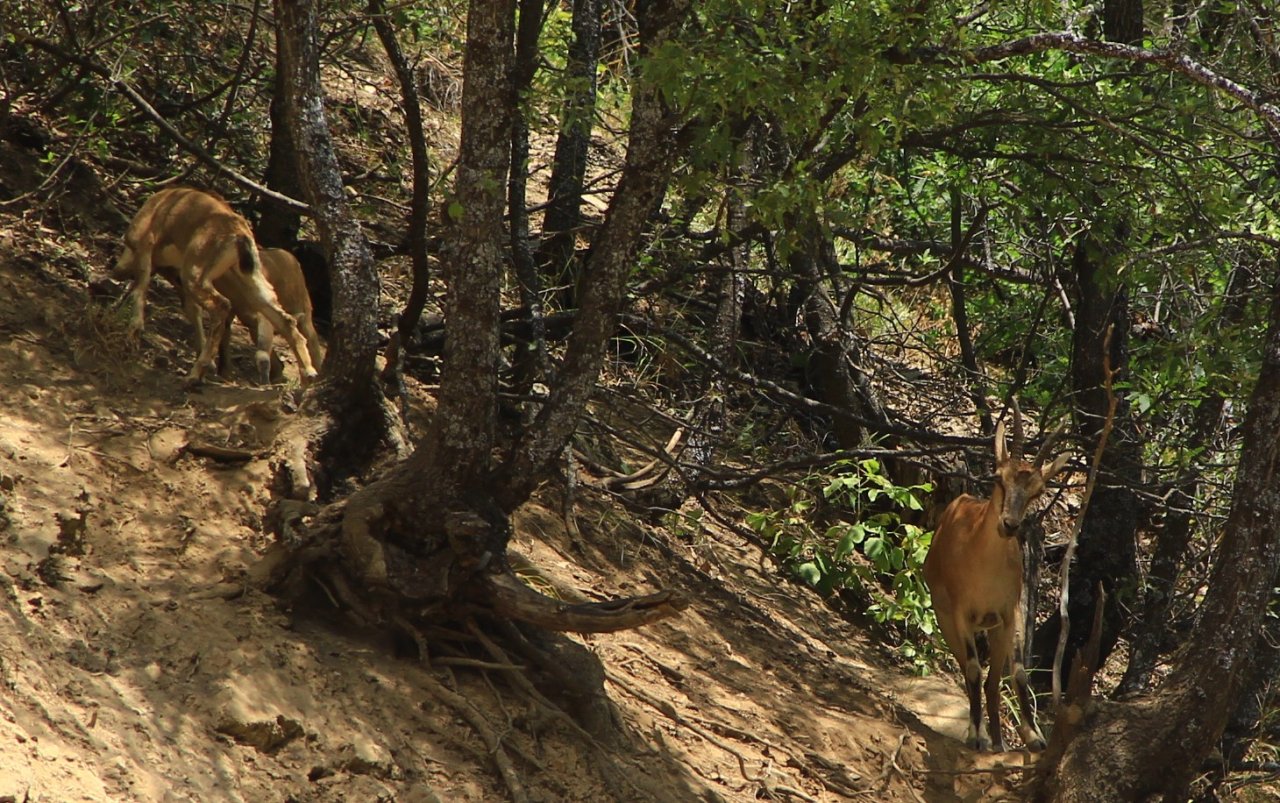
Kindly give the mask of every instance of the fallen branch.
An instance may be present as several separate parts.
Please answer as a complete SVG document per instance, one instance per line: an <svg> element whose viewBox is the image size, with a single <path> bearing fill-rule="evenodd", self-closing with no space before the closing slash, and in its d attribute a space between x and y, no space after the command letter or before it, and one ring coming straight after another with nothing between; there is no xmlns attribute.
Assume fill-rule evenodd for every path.
<svg viewBox="0 0 1280 803"><path fill-rule="evenodd" d="M185 450L194 455L209 458L219 462L234 463L243 463L265 455L262 453L249 450L221 446L205 442L191 441L186 444Z"/></svg>

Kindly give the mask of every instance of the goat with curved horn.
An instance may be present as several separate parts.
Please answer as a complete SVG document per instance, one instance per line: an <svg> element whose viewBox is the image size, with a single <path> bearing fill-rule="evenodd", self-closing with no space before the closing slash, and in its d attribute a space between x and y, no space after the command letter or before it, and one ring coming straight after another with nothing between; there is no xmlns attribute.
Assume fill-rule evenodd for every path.
<svg viewBox="0 0 1280 803"><path fill-rule="evenodd" d="M1012 404L1013 450L1007 449L1004 420L996 428L994 449L996 461L995 482L989 498L981 499L965 494L952 501L942 515L922 570L932 596L933 606L946 644L964 672L970 713L967 743L976 750L1005 750L1000 723L1000 682L1007 673L1012 677L1022 716L1018 731L1029 750L1040 751L1047 745L1037 723L1023 663L1024 623L1021 613L1023 560L1020 533L1030 505L1044 492L1047 482L1063 469L1070 455L1060 453L1046 468L1043 464L1061 433L1061 428L1044 441L1032 464L1021 458L1024 441L1021 412L1015 400ZM985 634L989 650L989 668L985 683L988 729L982 718L982 666L977 645L978 634Z"/></svg>

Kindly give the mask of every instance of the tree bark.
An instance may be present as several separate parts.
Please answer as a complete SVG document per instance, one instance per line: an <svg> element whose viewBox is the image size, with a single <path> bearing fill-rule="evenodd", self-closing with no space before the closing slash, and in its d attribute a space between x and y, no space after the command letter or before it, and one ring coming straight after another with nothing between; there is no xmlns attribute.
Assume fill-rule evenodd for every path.
<svg viewBox="0 0 1280 803"><path fill-rule="evenodd" d="M1123 590L1137 584L1137 530L1142 506L1132 489L1141 483L1138 443L1125 393L1116 389L1117 405L1112 435L1104 452L1098 482L1079 533L1077 561L1071 570L1068 605L1069 627L1066 656L1072 656L1082 649L1089 634L1099 584L1112 600L1123 598ZM1123 286L1113 287L1116 280L1107 274L1099 259L1097 240L1089 233L1080 238L1072 261L1077 301L1071 368L1079 435L1090 448L1097 442L1109 408L1104 349L1108 328L1112 329L1109 360L1111 368L1122 376L1127 360L1127 335L1130 328L1127 291ZM1033 640L1036 666L1041 669L1052 669L1062 622L1054 615L1037 630ZM1105 663L1127 622L1127 608L1121 604L1108 605L1103 623L1100 660ZM1043 682L1052 675L1048 672L1032 673Z"/></svg>
<svg viewBox="0 0 1280 803"><path fill-rule="evenodd" d="M509 147L515 100L512 83L515 0L472 0L468 14L462 109L463 124L454 191L448 207L443 272L449 288L446 306L448 329L437 411L429 437L435 448L428 453L438 465L451 466L451 483L457 490L484 488L491 480L497 406L497 375L501 346L499 338L504 199L509 163Z"/></svg>
<svg viewBox="0 0 1280 803"><path fill-rule="evenodd" d="M562 127L557 141L549 186L549 200L543 226L544 240L538 258L554 282L571 286L560 296L564 306L573 306L572 287L575 277L571 264L574 258L576 237L582 222L581 207L587 160L596 104L597 70L601 38L601 0L573 0L571 25L573 40L568 50L565 77L570 88L562 116Z"/></svg>
<svg viewBox="0 0 1280 803"><path fill-rule="evenodd" d="M334 479L356 472L369 462L379 445L398 436L395 413L385 406L376 379L375 362L378 346L378 280L371 252L359 224L345 199L340 168L323 109L323 90L320 82L317 8L314 0L275 0L279 40L277 46L282 52L286 123L294 140L299 175L329 261L334 305L332 325L325 365L314 396L331 421L318 448L317 457Z"/></svg>
<svg viewBox="0 0 1280 803"><path fill-rule="evenodd" d="M1146 800L1155 795L1170 803L1187 800L1189 785L1222 732L1248 679L1258 634L1271 596L1271 585L1280 566L1280 531L1274 526L1280 515L1280 441L1274 433L1280 432L1280 284L1272 287L1269 329L1263 349L1263 361L1242 429L1242 451L1228 518L1211 573L1207 591L1188 642L1163 686L1149 698L1126 704L1093 705L1086 713L1080 733L1070 743L1059 765L1046 771L1047 786L1036 791L1035 799L1053 801Z"/></svg>

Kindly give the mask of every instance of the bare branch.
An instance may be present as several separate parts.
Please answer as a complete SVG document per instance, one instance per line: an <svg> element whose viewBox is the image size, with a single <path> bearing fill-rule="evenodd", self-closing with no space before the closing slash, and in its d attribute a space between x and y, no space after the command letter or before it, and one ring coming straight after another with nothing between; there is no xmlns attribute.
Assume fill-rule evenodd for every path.
<svg viewBox="0 0 1280 803"><path fill-rule="evenodd" d="M265 187L221 162L205 149L184 135L166 119L138 92L118 74L104 65L88 57L68 51L53 43L20 30L13 30L12 34L17 42L45 52L65 61L76 64L102 78L137 107L178 145L212 168L250 191L267 197L295 211L310 215L310 208L302 202Z"/></svg>

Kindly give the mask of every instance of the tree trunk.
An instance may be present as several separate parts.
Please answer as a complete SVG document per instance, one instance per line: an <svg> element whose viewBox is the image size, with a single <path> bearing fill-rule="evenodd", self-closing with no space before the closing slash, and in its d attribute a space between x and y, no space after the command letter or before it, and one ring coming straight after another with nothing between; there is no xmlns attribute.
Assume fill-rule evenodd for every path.
<svg viewBox="0 0 1280 803"><path fill-rule="evenodd" d="M572 289L576 276L572 268L578 231L582 221L580 210L596 102L597 72L601 35L601 0L573 0L571 27L574 37L568 51L565 78L570 88L562 116L562 127L557 141L549 187L549 200L543 226L544 240L538 258L554 282L570 287L560 295L564 306L573 306Z"/></svg>
<svg viewBox="0 0 1280 803"><path fill-rule="evenodd" d="M469 11L462 112L463 130L453 196L448 203L443 274L449 288L445 358L435 417L424 442L411 456L347 499L324 510L271 579L276 583L297 581L305 570L325 576L334 594L369 620L438 615L441 605L470 602L507 616L552 628L597 631L636 626L671 614L684 605L682 596L666 592L615 602L568 607L530 591L517 581L506 562L510 512L530 496L570 439L603 365L607 339L614 331L627 275L650 209L662 196L676 152L669 136L676 120L656 89L642 80L635 86L630 140L623 178L589 263L591 269L554 391L537 418L508 451L496 435L504 201L514 100L511 82L515 0L472 0ZM668 39L682 21L690 0L651 3L640 17L641 52Z"/></svg>
<svg viewBox="0 0 1280 803"><path fill-rule="evenodd" d="M522 101L517 108L511 138L511 168L508 187L508 200L510 221L510 247L523 307L527 311L530 337L517 340L517 352L514 359L516 379L514 391L517 395L529 395L535 382L544 380L547 369L546 325L543 305L541 278L530 242L529 214L527 207L527 180L529 164L529 126ZM523 99L531 89L539 57L538 40L543 22L543 0L519 0L519 23L517 28L514 79L516 96Z"/></svg>
<svg viewBox="0 0 1280 803"><path fill-rule="evenodd" d="M839 303L832 296L824 267L836 265L831 242L815 215L810 214L794 222L793 230L799 233L797 248L790 255L788 266L801 294L805 326L809 334L812 352L807 374L820 400L849 413L835 417L831 429L840 449L856 449L864 446L868 434L862 422L884 420L883 407L875 390L861 370L858 343L843 321L849 303Z"/></svg>
<svg viewBox="0 0 1280 803"><path fill-rule="evenodd" d="M378 280L371 252L359 224L345 199L340 168L324 113L320 79L317 10L315 0L276 0L278 47L282 54L286 124L295 146L299 178L316 223L329 262L334 304L332 325L324 369L314 397L331 418L316 455L332 481L359 471L373 456L378 446L388 440L398 441L397 419L385 404L376 380L375 362L378 346Z"/></svg>
<svg viewBox="0 0 1280 803"><path fill-rule="evenodd" d="M280 44L282 38L277 18L275 66L273 92L269 108L271 127L268 159L264 179L266 187L295 199L301 199L304 195L299 177L297 152L292 127L289 122L287 103L288 90L286 82L285 48ZM258 217L255 227L255 237L260 247L291 248L297 239L302 217L297 211L266 196L260 196L257 207Z"/></svg>
<svg viewBox="0 0 1280 803"><path fill-rule="evenodd" d="M1189 785L1222 732L1245 687L1280 560L1280 474L1274 470L1280 458L1280 358L1280 284L1272 287L1270 322L1263 351L1263 361L1242 429L1242 451L1229 513L1202 606L1188 642L1163 686L1153 696L1130 704L1096 704L1086 711L1081 730L1068 746L1058 766L1045 768L1046 785L1034 794L1037 800L1055 801L1146 800L1154 794L1171 803L1187 800Z"/></svg>
<svg viewBox="0 0 1280 803"><path fill-rule="evenodd" d="M422 314L429 293L428 242L428 222L430 207L430 167L420 97L410 64L402 50L382 0L369 0L369 8L375 30L393 67L399 86L411 156L412 176L409 242L413 281L410 295L398 320L397 329L400 345L407 343Z"/></svg>
<svg viewBox="0 0 1280 803"><path fill-rule="evenodd" d="M1117 405L1112 434L1103 455L1098 481L1079 534L1076 563L1071 568L1068 605L1069 631L1065 655L1072 656L1082 649L1089 634L1099 583L1110 599L1123 599L1123 591L1136 585L1137 569L1136 535L1142 506L1132 489L1141 483L1138 442L1124 392L1116 389ZM1111 329L1109 364L1122 378L1127 359L1127 336L1130 329L1127 292L1123 286L1112 288L1114 277L1107 276L1095 252L1098 247L1092 234L1079 240L1073 259L1077 300L1076 323L1073 335L1072 380L1079 420L1077 430L1088 452L1098 441L1109 407L1105 378L1104 344ZM1034 638L1036 667L1044 669L1052 668L1062 622L1059 616L1052 616L1037 631ZM1102 629L1100 661L1106 662L1127 622L1127 607L1117 604L1107 605ZM1043 672L1034 674L1044 684L1052 675Z"/></svg>
<svg viewBox="0 0 1280 803"><path fill-rule="evenodd" d="M745 270L749 264L750 244L744 241L736 241L720 258L722 273L719 283L719 297L708 351L718 357L720 364L734 369L738 367L737 349L747 285ZM686 446L687 461L691 466L689 480L696 488L704 479L703 467L711 467L716 448L723 436L726 425L726 401L729 391L723 371L707 368L702 393L693 416L693 425ZM729 187L726 200L726 230L735 231L742 227L746 214L741 187ZM749 172L749 165L753 158L754 140L748 133L744 138L741 159L745 172Z"/></svg>
<svg viewBox="0 0 1280 803"><path fill-rule="evenodd" d="M479 492L490 484L497 412L497 374L500 357L500 299L503 270L502 258L504 194L509 166L509 145L515 102L511 79L515 0L472 0L468 12L462 107L463 125L454 188L445 229L444 277L449 288L445 314L448 328L436 415L428 437L431 449L421 449L410 462L426 473L433 466L448 466L446 486L432 495Z"/></svg>

